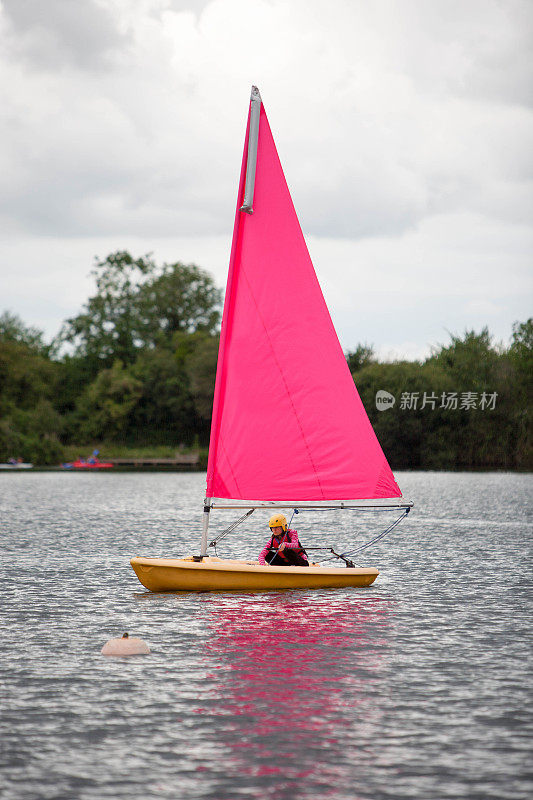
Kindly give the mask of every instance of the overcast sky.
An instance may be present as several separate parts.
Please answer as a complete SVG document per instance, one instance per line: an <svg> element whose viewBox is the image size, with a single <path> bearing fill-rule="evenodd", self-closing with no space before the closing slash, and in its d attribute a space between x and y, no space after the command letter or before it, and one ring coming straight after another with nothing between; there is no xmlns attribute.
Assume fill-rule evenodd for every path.
<svg viewBox="0 0 533 800"><path fill-rule="evenodd" d="M532 316L532 57L533 3L525 0L170 0L0 0L0 78L2 98L0 121L0 312L6 308L53 336L65 318L76 314L95 286L89 276L94 258L122 248L137 256L151 251L157 261L193 261L212 272L219 286L225 284L250 86L259 86L303 231L343 348L371 342L382 357L422 357L452 332L488 327L498 340L509 341L513 322Z"/></svg>

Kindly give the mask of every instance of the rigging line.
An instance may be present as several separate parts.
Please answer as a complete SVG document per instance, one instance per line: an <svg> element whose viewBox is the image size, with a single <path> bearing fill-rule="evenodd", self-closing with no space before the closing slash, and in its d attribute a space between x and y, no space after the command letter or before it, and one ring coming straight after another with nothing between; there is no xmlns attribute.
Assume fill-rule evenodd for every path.
<svg viewBox="0 0 533 800"><path fill-rule="evenodd" d="M393 530L407 515L411 509L406 509L404 513L382 533L373 539L359 547L349 551L345 551L342 555L346 556L350 556L360 552L371 546Z"/></svg>
<svg viewBox="0 0 533 800"><path fill-rule="evenodd" d="M324 550L334 554L330 556L320 556L316 558L316 562L319 563L325 561L334 560L335 558L344 560L345 562L344 554L339 554L331 547L307 547L306 550Z"/></svg>
<svg viewBox="0 0 533 800"><path fill-rule="evenodd" d="M335 553L333 556L326 556L320 559L322 561L332 560L337 557L344 559L346 557L350 557L364 550L377 542L393 530L405 517L409 513L410 509L408 507L401 516L395 521L383 532L368 542L359 547L352 550L345 551L340 554ZM314 549L324 549L333 552L333 548L328 547L318 548L314 548L310 547L309 550Z"/></svg>
<svg viewBox="0 0 533 800"><path fill-rule="evenodd" d="M298 509L296 508L294 508L294 509L288 524L288 528L290 528L290 526L295 515L297 515L300 513Z"/></svg>
<svg viewBox="0 0 533 800"><path fill-rule="evenodd" d="M328 547L308 547L307 550L326 550L332 553L334 557L343 560L348 567L354 567L355 564L343 554L337 553L333 547L326 546ZM332 560L332 556L320 559L318 559L323 561L326 560Z"/></svg>
<svg viewBox="0 0 533 800"><path fill-rule="evenodd" d="M223 538L232 531L241 523L254 512L253 508L243 515L238 519L231 524L209 543L209 547L216 547L217 542Z"/></svg>
<svg viewBox="0 0 533 800"><path fill-rule="evenodd" d="M283 543L284 545L288 532L288 527L287 525L287 529L284 533L284 534L283 538L278 548L274 553L271 558L271 559L268 563L268 565L271 565L274 559L278 553L279 552L279 548ZM271 543L272 541L272 537L271 537Z"/></svg>

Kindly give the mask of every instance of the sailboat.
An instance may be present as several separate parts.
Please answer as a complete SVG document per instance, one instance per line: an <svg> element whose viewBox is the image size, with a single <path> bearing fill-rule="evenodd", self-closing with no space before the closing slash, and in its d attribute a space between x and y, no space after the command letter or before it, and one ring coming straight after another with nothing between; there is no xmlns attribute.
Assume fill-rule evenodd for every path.
<svg viewBox="0 0 533 800"><path fill-rule="evenodd" d="M398 509L400 516L387 533L407 514L413 504L405 500L377 439L353 381L323 297L292 202L259 91L252 87L239 187L219 347L208 460L206 494L199 554L178 558L134 557L130 562L141 583L151 591L213 591L370 586L380 572L374 567L357 567L346 553L337 553L334 548L324 548L340 558L339 566L324 566L315 561L307 567L261 565L256 560L224 559L208 555L209 516L218 509L239 509L246 517L256 509Z"/></svg>

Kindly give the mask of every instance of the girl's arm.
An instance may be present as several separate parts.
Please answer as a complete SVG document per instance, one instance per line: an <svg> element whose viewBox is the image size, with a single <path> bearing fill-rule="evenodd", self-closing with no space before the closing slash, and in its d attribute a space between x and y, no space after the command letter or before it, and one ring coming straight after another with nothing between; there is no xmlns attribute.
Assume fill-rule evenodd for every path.
<svg viewBox="0 0 533 800"><path fill-rule="evenodd" d="M258 560L260 565L266 565L266 556L269 550L270 540L265 546L259 555Z"/></svg>
<svg viewBox="0 0 533 800"><path fill-rule="evenodd" d="M290 549L294 549L299 547L298 535L296 530L289 529L287 532L287 537L284 542L285 548Z"/></svg>

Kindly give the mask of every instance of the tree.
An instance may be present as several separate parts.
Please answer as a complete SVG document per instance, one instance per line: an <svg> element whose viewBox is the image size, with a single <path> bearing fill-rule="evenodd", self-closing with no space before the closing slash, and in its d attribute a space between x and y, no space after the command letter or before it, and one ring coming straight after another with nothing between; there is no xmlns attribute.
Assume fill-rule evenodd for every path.
<svg viewBox="0 0 533 800"><path fill-rule="evenodd" d="M189 352L185 360L186 369L190 382L191 391L194 401L197 414L203 422L210 422L212 413L215 380L218 354L219 336L209 336L204 333L198 333L190 338Z"/></svg>
<svg viewBox="0 0 533 800"><path fill-rule="evenodd" d="M479 334L474 331L466 331L463 338L450 333L451 344L447 346L441 345L433 350L432 355L429 360L443 367L456 381L457 391L467 391L474 388L487 388L490 384L495 366L501 353L499 349L492 344L492 338L486 326Z"/></svg>
<svg viewBox="0 0 533 800"><path fill-rule="evenodd" d="M533 469L533 429L531 409L531 399L533 395L533 318L529 318L525 323L514 322L512 341L508 354L514 376L512 383L514 390L512 407L514 428L516 435L516 458L517 466L527 469Z"/></svg>
<svg viewBox="0 0 533 800"><path fill-rule="evenodd" d="M440 366L453 382L452 390L458 393L472 392L478 399L484 394L497 396L494 409L483 409L476 400L476 407L455 416L447 422L447 438L456 451L455 466L460 467L497 467L512 468L517 466L516 459L517 437L513 416L512 377L508 357L503 347L494 345L487 326L479 333L466 330L463 337L451 335L451 344L437 348L428 362Z"/></svg>
<svg viewBox="0 0 533 800"><path fill-rule="evenodd" d="M219 323L221 293L208 273L193 264L185 265L179 262L159 268L149 256L134 259L127 251L118 251L97 262L93 273L96 278L97 293L88 300L82 313L66 321L60 334L60 341L74 346L74 355L82 357L90 362L93 375L102 367L110 367L117 359L126 365L133 364L141 351L162 345L170 347L174 333L180 331L192 333L198 330L214 333Z"/></svg>
<svg viewBox="0 0 533 800"><path fill-rule="evenodd" d="M37 328L26 326L18 315L12 313L6 310L0 317L0 341L8 342L12 342L24 345L34 351L43 355L50 355L51 345L45 344L43 337L43 332Z"/></svg>
<svg viewBox="0 0 533 800"><path fill-rule="evenodd" d="M57 395L57 389L61 366L40 352L41 340L39 336L25 336L24 331L32 330L24 327L19 319L10 316L11 320L15 319L17 325L9 330L10 335L0 337L0 462L12 457L20 457L38 464L57 464L62 458L62 448L58 439L63 429L64 421L53 405ZM3 321L5 335L8 319L4 314Z"/></svg>
<svg viewBox="0 0 533 800"><path fill-rule="evenodd" d="M193 333L200 331L211 334L216 333L220 320L221 291L216 288L210 275L206 272L193 264L185 265L180 262L176 262L170 265L164 264L160 275L151 277L140 289L138 300L138 312L140 317L139 334L146 346L169 345L175 332Z"/></svg>
<svg viewBox="0 0 533 800"><path fill-rule="evenodd" d="M102 370L94 381L84 390L77 403L76 412L78 423L78 440L86 441L108 440L127 444L128 434L132 427L131 415L142 393L142 385L120 361L116 361L111 368Z"/></svg>
<svg viewBox="0 0 533 800"><path fill-rule="evenodd" d="M351 373L353 374L365 367L376 362L375 354L373 346L366 343L357 345L355 351L347 351L345 355Z"/></svg>
<svg viewBox="0 0 533 800"><path fill-rule="evenodd" d="M512 342L509 351L509 355L515 368L526 391L531 390L533 382L533 318L529 318L525 323L514 322L513 329Z"/></svg>
<svg viewBox="0 0 533 800"><path fill-rule="evenodd" d="M403 361L399 362L369 364L358 372L356 382L361 398L382 448L393 469L412 469L454 467L455 463L455 450L445 438L438 435L443 423L441 410L429 403L424 406L424 396L439 395L450 388L449 380L442 369L433 365ZM385 411L380 411L376 408L375 397L379 390L387 391L395 397L395 404ZM400 400L404 394L417 396L416 408L404 409Z"/></svg>
<svg viewBox="0 0 533 800"><path fill-rule="evenodd" d="M155 263L147 256L135 259L126 251L116 251L102 261L96 260L96 265L92 272L96 279L97 293L87 301L82 313L66 321L59 335L59 341L63 343L67 342L73 345L75 355L86 359L94 375L102 367L111 366L117 359L128 365L133 362L142 343L139 339L137 305L140 288L144 278L155 271Z"/></svg>
<svg viewBox="0 0 533 800"><path fill-rule="evenodd" d="M61 369L59 365L29 346L18 342L0 339L0 414L7 413L6 408L18 408L30 410L36 406L42 398L52 400L55 396L58 378Z"/></svg>
<svg viewBox="0 0 533 800"><path fill-rule="evenodd" d="M133 432L138 443L147 444L153 443L178 445L182 443L192 444L198 427L198 421L190 388L190 382L179 353L161 347L140 354L131 370L141 387L140 395L132 414Z"/></svg>

